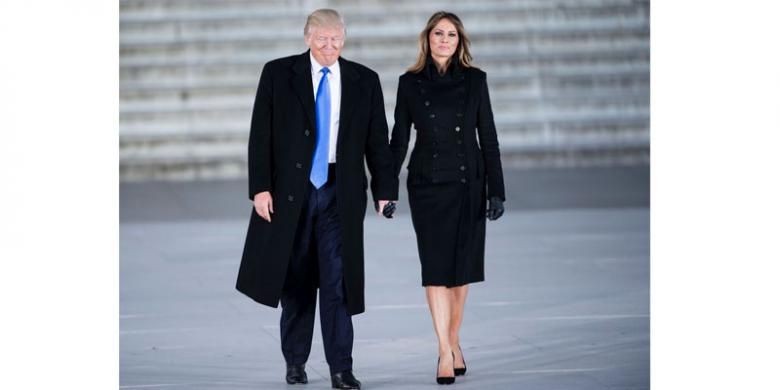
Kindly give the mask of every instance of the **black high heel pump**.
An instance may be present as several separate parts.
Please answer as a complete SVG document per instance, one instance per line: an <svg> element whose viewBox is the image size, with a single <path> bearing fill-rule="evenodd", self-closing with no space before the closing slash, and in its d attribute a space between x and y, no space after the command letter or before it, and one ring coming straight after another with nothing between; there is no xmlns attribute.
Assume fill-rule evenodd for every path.
<svg viewBox="0 0 780 390"><path fill-rule="evenodd" d="M436 380L439 385L447 385L452 384L456 381L454 376L450 377L442 377L438 376L438 367L440 362L440 358L438 358L437 361L436 371L437 375ZM452 353L453 359L453 365L454 363L454 353Z"/></svg>
<svg viewBox="0 0 780 390"><path fill-rule="evenodd" d="M464 355L460 346L458 346L458 348L461 354L464 363L464 367L462 368L454 368L455 377L456 376L462 376L466 374L467 369Z"/></svg>

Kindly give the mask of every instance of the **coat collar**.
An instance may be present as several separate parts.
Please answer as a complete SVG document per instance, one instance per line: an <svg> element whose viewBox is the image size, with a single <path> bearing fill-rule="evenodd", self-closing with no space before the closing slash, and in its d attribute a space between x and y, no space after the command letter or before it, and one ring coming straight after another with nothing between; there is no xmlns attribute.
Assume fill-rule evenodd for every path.
<svg viewBox="0 0 780 390"><path fill-rule="evenodd" d="M309 120L309 125L313 130L316 126L314 104L314 98L312 90L311 63L308 50L297 57L292 67L294 74L291 81L293 90L298 97Z"/></svg>
<svg viewBox="0 0 780 390"><path fill-rule="evenodd" d="M359 84L360 75L355 67L353 63L340 57L339 62L341 73L341 100L339 122L339 132L337 144L339 148L344 135L349 129L350 122L354 108L358 105L360 97L360 82Z"/></svg>
<svg viewBox="0 0 780 390"><path fill-rule="evenodd" d="M459 60L456 56L453 56L450 64L446 72L454 79L459 80L464 78L464 69ZM439 77L437 69L435 63L430 55L427 56L425 68L420 72L423 76L430 80L434 80Z"/></svg>

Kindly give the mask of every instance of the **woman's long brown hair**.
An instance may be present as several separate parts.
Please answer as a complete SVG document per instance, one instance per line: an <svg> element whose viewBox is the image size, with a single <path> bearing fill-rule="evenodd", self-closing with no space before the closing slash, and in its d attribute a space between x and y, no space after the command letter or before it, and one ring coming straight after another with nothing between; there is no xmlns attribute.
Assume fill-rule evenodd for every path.
<svg viewBox="0 0 780 390"><path fill-rule="evenodd" d="M457 56L460 65L466 68L472 67L472 57L470 51L470 41L465 31L463 24L456 14L444 11L438 11L430 17L424 29L419 36L419 52L416 62L408 70L414 73L418 73L424 69L427 63L427 59L430 55L429 34L438 23L443 19L448 19L456 28L458 35L458 45L453 57Z"/></svg>

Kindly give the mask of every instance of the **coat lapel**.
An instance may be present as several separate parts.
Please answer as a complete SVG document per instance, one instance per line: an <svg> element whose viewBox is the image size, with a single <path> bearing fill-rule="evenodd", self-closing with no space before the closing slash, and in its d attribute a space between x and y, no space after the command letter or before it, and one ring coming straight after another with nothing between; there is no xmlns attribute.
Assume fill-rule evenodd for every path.
<svg viewBox="0 0 780 390"><path fill-rule="evenodd" d="M478 98L479 94L478 92L475 93L472 85L473 81L472 72L468 72L467 70L463 68L459 66L455 68L454 77L459 80L465 79L464 83L465 87L465 95L467 99L465 108L467 111L469 106L476 106L476 102Z"/></svg>
<svg viewBox="0 0 780 390"><path fill-rule="evenodd" d="M293 66L293 76L291 82L293 90L298 97L308 118L310 126L313 130L316 126L314 101L311 72L311 62L308 50L300 55Z"/></svg>
<svg viewBox="0 0 780 390"><path fill-rule="evenodd" d="M350 120L360 94L359 74L348 61L339 58L339 63L341 74L341 99L339 121L339 126L337 144L337 148L341 148L342 142L344 135L349 129Z"/></svg>

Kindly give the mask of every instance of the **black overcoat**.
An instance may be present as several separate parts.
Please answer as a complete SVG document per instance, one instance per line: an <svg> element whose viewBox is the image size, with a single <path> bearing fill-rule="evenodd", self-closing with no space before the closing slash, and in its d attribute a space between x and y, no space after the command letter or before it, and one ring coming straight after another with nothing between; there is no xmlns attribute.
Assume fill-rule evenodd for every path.
<svg viewBox="0 0 780 390"><path fill-rule="evenodd" d="M299 55L273 60L264 66L257 91L252 117L248 151L249 199L259 192L271 191L274 211L270 224L252 210L236 285L237 289L259 303L274 307L278 306L294 242L297 225L309 179L315 144L315 110L309 51ZM364 312L364 267L363 224L367 206L367 190L366 165L371 173L371 188L374 200L397 200L398 182L388 141L388 131L380 82L376 73L362 65L340 58L341 82L341 106L336 156L337 202L342 234L342 256L347 305L350 315Z"/></svg>
<svg viewBox="0 0 780 390"><path fill-rule="evenodd" d="M484 280L485 213L488 197L505 198L502 167L499 146L488 90L485 72L473 67L465 68L455 61L444 76L438 74L430 57L427 66L419 73L406 72L399 80L391 145L398 174L407 153L411 125L416 128L416 140L408 165L408 181L409 199L422 267L423 285L443 285L451 287Z"/></svg>

